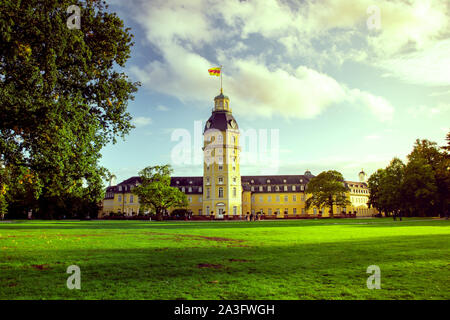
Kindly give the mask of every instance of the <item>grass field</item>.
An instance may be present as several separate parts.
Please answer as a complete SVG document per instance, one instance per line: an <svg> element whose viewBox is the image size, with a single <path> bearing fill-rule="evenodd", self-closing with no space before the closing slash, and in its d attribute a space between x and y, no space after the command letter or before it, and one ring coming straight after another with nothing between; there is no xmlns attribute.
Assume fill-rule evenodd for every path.
<svg viewBox="0 0 450 320"><path fill-rule="evenodd" d="M25 221L0 222L0 299L450 299L450 221L412 218L394 222L390 219L339 219L242 222L160 222L138 221ZM81 290L68 290L65 284L69 275L65 272L69 265L78 265L81 269ZM369 290L366 286L367 275L366 270L369 265L378 265L381 270L381 290Z"/></svg>

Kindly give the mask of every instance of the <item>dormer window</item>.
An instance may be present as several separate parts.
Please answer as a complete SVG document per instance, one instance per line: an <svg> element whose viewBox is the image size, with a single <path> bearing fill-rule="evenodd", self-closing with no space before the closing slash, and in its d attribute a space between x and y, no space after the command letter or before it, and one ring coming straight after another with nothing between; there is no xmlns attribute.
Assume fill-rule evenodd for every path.
<svg viewBox="0 0 450 320"><path fill-rule="evenodd" d="M179 185L179 181L176 181L176 184Z"/></svg>
<svg viewBox="0 0 450 320"><path fill-rule="evenodd" d="M286 179L285 180L284 178L283 183L286 183Z"/></svg>
<svg viewBox="0 0 450 320"><path fill-rule="evenodd" d="M254 180L251 180L252 185L254 182Z"/></svg>
<svg viewBox="0 0 450 320"><path fill-rule="evenodd" d="M270 184L270 179L268 179L267 182L267 184Z"/></svg>
<svg viewBox="0 0 450 320"><path fill-rule="evenodd" d="M190 181L189 180L189 184L192 184L194 182Z"/></svg>

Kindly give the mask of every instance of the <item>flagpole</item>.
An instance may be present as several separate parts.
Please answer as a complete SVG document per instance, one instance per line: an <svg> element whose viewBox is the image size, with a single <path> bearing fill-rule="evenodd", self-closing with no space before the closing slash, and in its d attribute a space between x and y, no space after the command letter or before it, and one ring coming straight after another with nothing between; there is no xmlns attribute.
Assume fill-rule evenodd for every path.
<svg viewBox="0 0 450 320"><path fill-rule="evenodd" d="M222 70L222 64L220 67L220 73L221 87L221 95L223 93L222 80L222 73L223 75Z"/></svg>

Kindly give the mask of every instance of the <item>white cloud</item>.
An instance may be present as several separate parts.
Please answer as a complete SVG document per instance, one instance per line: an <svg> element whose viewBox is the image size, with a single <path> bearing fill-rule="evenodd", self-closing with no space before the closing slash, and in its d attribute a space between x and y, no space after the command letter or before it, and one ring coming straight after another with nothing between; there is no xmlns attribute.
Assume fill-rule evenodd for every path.
<svg viewBox="0 0 450 320"><path fill-rule="evenodd" d="M158 105L156 108L156 110L161 111L168 111L171 110L167 107L163 105Z"/></svg>
<svg viewBox="0 0 450 320"><path fill-rule="evenodd" d="M441 86L450 85L450 39L437 42L433 46L423 50L398 56L394 58L383 60L378 62L378 66L390 72L390 76L396 77L406 82L436 86Z"/></svg>
<svg viewBox="0 0 450 320"><path fill-rule="evenodd" d="M135 125L137 127L143 127L148 125L152 123L152 119L149 117L134 117L132 121L133 125Z"/></svg>
<svg viewBox="0 0 450 320"><path fill-rule="evenodd" d="M277 114L297 118L312 118L337 103L349 103L367 110L382 120L391 120L394 109L386 99L375 94L343 85L323 71L324 65L331 62L341 64L347 60L365 62L383 69L386 75L413 83L449 84L448 57L450 40L443 40L450 32L448 0L377 1L381 16L381 29L377 34L367 31L367 8L375 3L371 0L350 1L346 0L306 1L296 4L272 0L242 2L238 1L199 0L191 1L140 1L134 6L133 17L144 29L147 40L159 51L163 59L151 61L145 68L133 67L132 72L151 90L174 96L183 101L212 103L211 98L218 90L218 82L208 76L207 69L218 64L225 65L224 89L231 98L234 111L270 117Z"/></svg>
<svg viewBox="0 0 450 320"><path fill-rule="evenodd" d="M410 108L406 111L414 118L425 118L423 117L432 118L438 116L442 117L449 116L450 116L450 104L440 103L433 107L430 107L425 105L421 105L417 107Z"/></svg>

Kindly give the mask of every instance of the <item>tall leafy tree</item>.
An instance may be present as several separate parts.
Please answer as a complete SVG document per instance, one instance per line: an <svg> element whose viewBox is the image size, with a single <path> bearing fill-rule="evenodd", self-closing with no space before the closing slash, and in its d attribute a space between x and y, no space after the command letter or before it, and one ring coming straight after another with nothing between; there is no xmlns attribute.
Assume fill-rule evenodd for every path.
<svg viewBox="0 0 450 320"><path fill-rule="evenodd" d="M101 197L98 180L106 171L98 166L101 148L111 142L116 143L116 137L126 135L132 127L126 103L131 99L139 84L130 81L125 73L120 71L130 56L130 48L133 44L129 28L125 28L122 20L114 12L108 12L105 1L57 0L2 0L0 5L0 159L7 165L30 169L43 184L42 193L48 198L70 194L83 183L95 191L95 202ZM70 15L67 10L70 5L77 5L81 11L81 29L69 28L67 22Z"/></svg>
<svg viewBox="0 0 450 320"><path fill-rule="evenodd" d="M434 173L432 167L423 159L416 159L410 160L407 164L404 171L404 179L401 187L403 205L407 208L411 215L418 215L422 216L431 215L436 211L436 206L438 203L438 195L437 190L438 190Z"/></svg>
<svg viewBox="0 0 450 320"><path fill-rule="evenodd" d="M319 208L326 207L330 207L330 217L334 217L333 210L333 205L342 206L350 205L351 204L346 195L349 190L345 187L343 175L337 171L332 170L323 172L310 180L307 186L307 193L312 195L306 200L306 207L309 208L315 206Z"/></svg>
<svg viewBox="0 0 450 320"><path fill-rule="evenodd" d="M428 209L435 214L448 215L450 202L450 156L447 150L439 147L437 143L427 140L421 140L417 139L415 143L413 150L408 156L408 161L415 163L420 163L428 168L427 171L431 171L432 178L427 178L435 184L435 187L431 188L436 192L436 198L433 202L429 201Z"/></svg>
<svg viewBox="0 0 450 320"><path fill-rule="evenodd" d="M369 198L369 206L370 206L378 210L378 212L383 212L387 213L385 200L382 196L383 192L383 181L385 174L385 169L379 169L369 177L368 182L368 187L370 191Z"/></svg>
<svg viewBox="0 0 450 320"><path fill-rule="evenodd" d="M405 164L398 158L394 158L386 168L385 173L382 180L381 196L385 209L389 212L394 214L394 219L401 214L402 206L402 194L401 189L403 181Z"/></svg>
<svg viewBox="0 0 450 320"><path fill-rule="evenodd" d="M164 165L162 166L155 166L147 167L140 171L139 173L141 180L141 184L133 188L132 192L138 196L141 210L153 209L156 214L158 220L171 208L184 208L188 206L187 196L177 188L169 186L171 180L170 176L173 171L170 165Z"/></svg>

